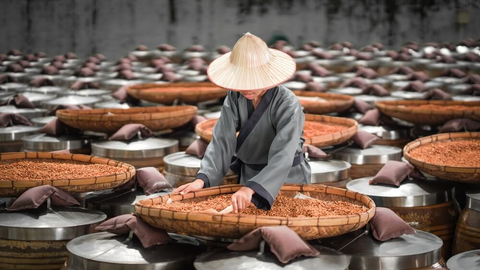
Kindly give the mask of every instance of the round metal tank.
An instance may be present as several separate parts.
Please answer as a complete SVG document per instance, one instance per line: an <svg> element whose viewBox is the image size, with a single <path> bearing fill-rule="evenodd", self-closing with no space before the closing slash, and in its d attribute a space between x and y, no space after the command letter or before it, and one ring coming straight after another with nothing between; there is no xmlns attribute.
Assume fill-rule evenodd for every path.
<svg viewBox="0 0 480 270"><path fill-rule="evenodd" d="M0 152L17 152L21 151L23 147L23 143L22 138L36 133L41 128L34 126L11 126L9 127L0 128Z"/></svg>
<svg viewBox="0 0 480 270"><path fill-rule="evenodd" d="M311 170L311 184L321 184L325 185L338 187L345 188L347 183L351 180L350 175L350 171L351 165L347 162L339 160L325 160L309 159L308 162L310 166Z"/></svg>
<svg viewBox="0 0 480 270"><path fill-rule="evenodd" d="M73 135L69 135L53 136L41 133L43 134L37 134L26 136L22 138L24 151L29 152L48 152L62 150L68 150L72 153L79 154L91 154L91 149L90 145L91 141L91 138L85 136Z"/></svg>

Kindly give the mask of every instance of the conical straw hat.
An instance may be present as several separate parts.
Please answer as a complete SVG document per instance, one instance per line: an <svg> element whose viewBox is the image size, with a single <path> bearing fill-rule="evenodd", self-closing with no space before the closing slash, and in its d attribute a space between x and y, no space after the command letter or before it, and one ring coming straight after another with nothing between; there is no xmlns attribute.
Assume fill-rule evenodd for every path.
<svg viewBox="0 0 480 270"><path fill-rule="evenodd" d="M244 90L258 90L269 89L286 81L293 75L296 69L296 62L287 54L277 50L269 48L263 40L256 36L247 32L243 37L238 40L231 52L227 53L213 61L209 66L207 72L209 79L215 84L226 89L239 91Z"/></svg>

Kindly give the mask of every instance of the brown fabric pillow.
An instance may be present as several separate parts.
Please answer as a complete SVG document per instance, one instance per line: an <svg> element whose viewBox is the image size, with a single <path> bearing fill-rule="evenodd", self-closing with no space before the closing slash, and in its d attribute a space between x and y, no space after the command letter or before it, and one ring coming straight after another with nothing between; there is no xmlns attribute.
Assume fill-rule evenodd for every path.
<svg viewBox="0 0 480 270"><path fill-rule="evenodd" d="M29 85L33 86L34 87L50 86L54 86L55 85L53 81L51 79L44 77L39 77L30 81Z"/></svg>
<svg viewBox="0 0 480 270"><path fill-rule="evenodd" d="M145 194L148 195L154 194L156 192L167 189L172 189L172 187L166 179L156 168L152 167L144 167L146 168L141 168L137 170L136 175L136 179L138 183L142 188Z"/></svg>
<svg viewBox="0 0 480 270"><path fill-rule="evenodd" d="M308 82L306 86L306 90L309 91L320 92L324 92L328 90L324 85L318 82Z"/></svg>
<svg viewBox="0 0 480 270"><path fill-rule="evenodd" d="M374 70L369 68L362 68L356 72L356 76L359 77L367 78L369 79L373 79L378 77L378 73Z"/></svg>
<svg viewBox="0 0 480 270"><path fill-rule="evenodd" d="M431 89L426 92L421 98L423 100L452 100L452 96L449 94L440 89L436 88L435 89Z"/></svg>
<svg viewBox="0 0 480 270"><path fill-rule="evenodd" d="M358 59L356 60L372 60L374 58L373 55L366 53L357 52L353 55ZM378 74L375 76L378 77ZM374 74L372 73L370 72L370 74ZM376 75L376 72L375 73Z"/></svg>
<svg viewBox="0 0 480 270"><path fill-rule="evenodd" d="M53 119L48 123L43 126L38 132L56 136L61 135L66 133L66 128L64 124L59 120L57 119Z"/></svg>
<svg viewBox="0 0 480 270"><path fill-rule="evenodd" d="M393 238L397 238L405 234L416 234L415 230L412 228L393 211L387 208L380 207L376 207L375 216L370 220L370 224L373 235L377 240L382 241L387 241Z"/></svg>
<svg viewBox="0 0 480 270"><path fill-rule="evenodd" d="M17 81L16 78L13 77L7 74L0 74L0 84L8 83L11 82L15 82Z"/></svg>
<svg viewBox="0 0 480 270"><path fill-rule="evenodd" d="M194 129L195 127L198 123L199 123L204 121L208 119L207 118L203 116L197 115L193 117L191 121L191 125L192 125Z"/></svg>
<svg viewBox="0 0 480 270"><path fill-rule="evenodd" d="M230 52L231 52L231 48L230 48L226 46L221 46L217 48L216 51L218 54L222 54L222 55L227 53Z"/></svg>
<svg viewBox="0 0 480 270"><path fill-rule="evenodd" d="M5 72L11 72L16 73L23 72L24 70L24 68L19 64L16 63L8 65L6 69L5 68Z"/></svg>
<svg viewBox="0 0 480 270"><path fill-rule="evenodd" d="M162 51L175 51L176 49L175 47L169 44L160 44L162 45L158 46L158 49Z"/></svg>
<svg viewBox="0 0 480 270"><path fill-rule="evenodd" d="M65 58L68 59L76 59L78 58L76 54L74 53L70 53L72 52L65 54Z"/></svg>
<svg viewBox="0 0 480 270"><path fill-rule="evenodd" d="M114 71L131 70L132 70L132 66L131 63L122 63L115 66Z"/></svg>
<svg viewBox="0 0 480 270"><path fill-rule="evenodd" d="M363 88L367 86L368 85L363 78L356 77L348 80L340 85L340 87L354 87Z"/></svg>
<svg viewBox="0 0 480 270"><path fill-rule="evenodd" d="M307 66L308 69L312 71L312 75L314 76L325 77L330 76L332 73L328 70L315 63L309 63Z"/></svg>
<svg viewBox="0 0 480 270"><path fill-rule="evenodd" d="M201 45L192 45L194 46L190 46L187 50L187 51L192 52L201 52L205 51L205 48Z"/></svg>
<svg viewBox="0 0 480 270"><path fill-rule="evenodd" d="M319 251L302 240L296 233L286 226L278 226L274 227L265 227L259 228L245 235L241 238L227 247L229 250L236 251L248 251L257 249L260 245L262 238L269 245L270 249L280 262L285 264L298 257L303 256L315 256L319 255Z"/></svg>
<svg viewBox="0 0 480 270"><path fill-rule="evenodd" d="M377 136L367 132L363 131L357 131L357 132L352 138L356 145L358 145L360 148L365 149L371 146L371 145L375 144L376 140L377 141L381 139Z"/></svg>
<svg viewBox="0 0 480 270"><path fill-rule="evenodd" d="M439 76L444 77L449 77L462 78L466 76L467 75L464 71L457 69L449 69L442 72L443 73Z"/></svg>
<svg viewBox="0 0 480 270"><path fill-rule="evenodd" d="M162 65L164 66L157 66L155 69L155 73L160 73L164 74L170 72L170 73L174 73L176 71L170 66Z"/></svg>
<svg viewBox="0 0 480 270"><path fill-rule="evenodd" d="M206 64L205 60L202 60L204 59L197 57L193 57L195 58L191 58L184 62L185 65L187 65L193 62L199 62L203 64Z"/></svg>
<svg viewBox="0 0 480 270"><path fill-rule="evenodd" d="M29 120L23 116L19 114L7 113L0 113L0 127L6 127L12 125L10 124L16 125L20 125L33 126L33 123Z"/></svg>
<svg viewBox="0 0 480 270"><path fill-rule="evenodd" d="M402 67L397 67L390 71L389 74L398 74L407 75L414 72L415 71L411 68L406 66L400 66Z"/></svg>
<svg viewBox="0 0 480 270"><path fill-rule="evenodd" d="M457 132L472 131L480 130L480 122L477 122L473 120L466 118L461 118L457 119L453 119L448 121L440 128L439 133Z"/></svg>
<svg viewBox="0 0 480 270"><path fill-rule="evenodd" d="M67 60L65 56L63 55L58 55L54 57L53 60L55 61L66 62Z"/></svg>
<svg viewBox="0 0 480 270"><path fill-rule="evenodd" d="M8 55L19 56L23 54L20 50L16 49L13 49L7 53Z"/></svg>
<svg viewBox="0 0 480 270"><path fill-rule="evenodd" d="M127 90L128 86L122 86L116 91L112 94L112 97L119 100L119 101L124 102L127 100L128 95Z"/></svg>
<svg viewBox="0 0 480 270"><path fill-rule="evenodd" d="M424 82L429 80L429 77L422 71L417 71L419 72L414 72L407 75L407 80L414 81L418 80Z"/></svg>
<svg viewBox="0 0 480 270"><path fill-rule="evenodd" d="M292 80L292 81L296 81L305 82L305 83L313 81L313 77L309 74L303 73L299 73L297 74L296 74Z"/></svg>
<svg viewBox="0 0 480 270"><path fill-rule="evenodd" d="M476 74L473 74L469 75L462 79L462 83L473 84L480 84L480 75Z"/></svg>
<svg viewBox="0 0 480 270"><path fill-rule="evenodd" d="M38 59L38 57L33 54L28 54L23 57L23 59L24 59L31 62L36 62Z"/></svg>
<svg viewBox="0 0 480 270"><path fill-rule="evenodd" d="M154 136L153 132L142 124L128 124L123 126L117 131L117 132L108 138L108 140L127 141L131 140L133 138L140 132L141 136L144 137L150 137Z"/></svg>
<svg viewBox="0 0 480 270"><path fill-rule="evenodd" d="M64 63L59 61L54 61L51 63L51 67L52 66L59 70L63 70L66 69Z"/></svg>
<svg viewBox="0 0 480 270"><path fill-rule="evenodd" d="M154 68L156 67L163 66L167 64L167 61L166 61L162 59L153 59L149 62L149 66Z"/></svg>
<svg viewBox="0 0 480 270"><path fill-rule="evenodd" d="M197 139L186 149L185 153L188 154L196 156L200 158L203 158L205 153L208 146L208 144L201 139Z"/></svg>
<svg viewBox="0 0 480 270"><path fill-rule="evenodd" d="M100 68L97 64L90 62L86 62L81 66L87 68L88 68L95 72L97 72L101 69Z"/></svg>
<svg viewBox="0 0 480 270"><path fill-rule="evenodd" d="M390 94L388 90L387 90L383 87L379 85L370 85L363 88L362 93L367 95L384 96L390 96Z"/></svg>
<svg viewBox="0 0 480 270"><path fill-rule="evenodd" d="M29 189L19 196L9 208L6 209L9 211L17 211L29 209L35 209L42 205L50 196L52 205L65 206L79 206L80 204L78 201L67 193L54 187L48 185L44 185Z"/></svg>
<svg viewBox="0 0 480 270"><path fill-rule="evenodd" d="M50 75L56 75L60 74L59 70L54 66L46 66L48 67L44 67L41 71L41 74Z"/></svg>
<svg viewBox="0 0 480 270"><path fill-rule="evenodd" d="M74 72L74 76L81 77L91 77L95 75L95 72L91 69L87 67L83 67L83 68L78 69Z"/></svg>
<svg viewBox="0 0 480 270"><path fill-rule="evenodd" d="M303 153L307 153L309 158L314 158L323 159L328 157L328 153L327 155L325 152L318 148L312 145L304 144L302 148Z"/></svg>
<svg viewBox="0 0 480 270"><path fill-rule="evenodd" d="M362 100L356 99L355 98L353 106L356 111L362 114L364 114L368 111L374 109L374 107L367 102Z"/></svg>
<svg viewBox="0 0 480 270"><path fill-rule="evenodd" d="M96 231L104 231L120 235L127 234L131 229L141 242L143 247L146 248L150 247L154 245L160 245L170 243L171 239L168 234L164 230L153 227L145 222L141 219L135 215L131 214L125 214L108 220L96 227Z"/></svg>
<svg viewBox="0 0 480 270"><path fill-rule="evenodd" d="M377 126L379 125L381 116L381 112L377 109L370 109L372 110L368 110L362 118L358 120L359 123L364 125Z"/></svg>
<svg viewBox="0 0 480 270"><path fill-rule="evenodd" d="M180 79L177 75L176 73L172 72L164 72L162 77L161 80L164 81L172 82L176 82L180 81Z"/></svg>
<svg viewBox="0 0 480 270"><path fill-rule="evenodd" d="M44 58L47 57L47 54L43 52L36 52L35 55L40 58Z"/></svg>
<svg viewBox="0 0 480 270"><path fill-rule="evenodd" d="M437 59L436 59L438 63L456 63L456 60L452 57L444 55L440 56L437 56Z"/></svg>
<svg viewBox="0 0 480 270"><path fill-rule="evenodd" d="M375 176L374 178L369 181L369 184L380 184L393 185L398 187L406 178L409 174L414 168L411 164L406 163L398 161L388 161L382 168Z"/></svg>
<svg viewBox="0 0 480 270"><path fill-rule="evenodd" d="M412 91L419 92L424 92L428 90L427 88L422 81L414 81L401 88L402 91L409 91L414 92Z"/></svg>
<svg viewBox="0 0 480 270"><path fill-rule="evenodd" d="M4 105L12 104L18 108L35 108L35 105L28 100L24 95L20 94L17 94L13 96L12 99L7 100Z"/></svg>
<svg viewBox="0 0 480 270"><path fill-rule="evenodd" d="M91 56L87 58L86 62L90 62L96 64L100 64L101 62L101 61L98 57L94 56Z"/></svg>
<svg viewBox="0 0 480 270"><path fill-rule="evenodd" d="M16 62L24 68L28 68L32 66L31 65L29 61L25 60L20 60Z"/></svg>
<svg viewBox="0 0 480 270"><path fill-rule="evenodd" d="M147 51L148 49L148 47L144 45L140 45L136 47L135 50L136 51Z"/></svg>
<svg viewBox="0 0 480 270"><path fill-rule="evenodd" d="M128 80L133 80L137 78L133 72L134 71L128 70L123 70L119 71L116 77L116 78Z"/></svg>
<svg viewBox="0 0 480 270"><path fill-rule="evenodd" d="M74 82L70 87L70 89L74 90L89 89L99 89L99 84L95 82L87 82L79 80L79 81Z"/></svg>
<svg viewBox="0 0 480 270"><path fill-rule="evenodd" d="M191 62L187 65L187 69L191 70L195 70L197 71L201 70L204 66L204 64L200 62Z"/></svg>
<svg viewBox="0 0 480 270"><path fill-rule="evenodd" d="M312 50L312 56L313 54L316 58L321 59L327 59L325 60L333 59L334 57L334 56L324 51L318 50L319 49L316 49Z"/></svg>
<svg viewBox="0 0 480 270"><path fill-rule="evenodd" d="M480 96L480 84L476 84L472 85L464 90L462 90L461 94L469 95Z"/></svg>
<svg viewBox="0 0 480 270"><path fill-rule="evenodd" d="M461 57L464 61L473 62L480 62L480 56L472 52L469 52L467 53Z"/></svg>

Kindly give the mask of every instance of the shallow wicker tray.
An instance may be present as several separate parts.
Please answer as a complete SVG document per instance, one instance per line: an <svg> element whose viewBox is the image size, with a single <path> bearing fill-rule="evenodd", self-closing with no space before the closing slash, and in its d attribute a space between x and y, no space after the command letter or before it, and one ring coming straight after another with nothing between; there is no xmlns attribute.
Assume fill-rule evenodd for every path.
<svg viewBox="0 0 480 270"><path fill-rule="evenodd" d="M205 101L218 99L226 96L227 91L209 82L190 83L184 82L179 83L153 84L141 84L132 86L127 89L127 93L138 99L140 99L156 103L167 104L172 104L176 101L181 103L194 104ZM167 92L163 89L172 89L172 88L177 90ZM204 89L199 90L200 87Z"/></svg>
<svg viewBox="0 0 480 270"><path fill-rule="evenodd" d="M358 129L358 125L356 121L351 119L338 117L325 116L321 115L305 114L305 121L309 121L329 124L327 123L339 124L344 125L349 127L348 129L343 131L334 133L317 136L310 138L305 138L305 143L319 147L323 147L341 144L347 141L354 136ZM218 119L208 119L196 125L195 131L204 141L209 142L212 140L213 134L211 129L216 123Z"/></svg>
<svg viewBox="0 0 480 270"><path fill-rule="evenodd" d="M426 173L437 177L443 180L459 182L472 184L473 183L480 183L480 167L467 167L443 166L422 162L412 157L409 153L411 150L423 145L430 144L434 142L447 141L464 140L471 139L480 140L480 132L467 132L465 133L445 133L424 137L411 142L405 146L403 151L405 159L413 165L419 170Z"/></svg>
<svg viewBox="0 0 480 270"><path fill-rule="evenodd" d="M103 109L81 110L60 110L55 113L58 119L67 125L85 131L90 131L110 133L115 132L124 125L129 124L136 123L144 125L153 131L159 131L173 128L181 126L189 122L197 114L197 108L194 106L166 106L164 107L138 107L127 109Z"/></svg>
<svg viewBox="0 0 480 270"><path fill-rule="evenodd" d="M278 226L285 225L292 229L301 237L306 240L331 237L344 234L362 228L375 214L375 204L369 197L352 191L321 185L284 185L279 193L293 197L298 191L310 197L327 200L360 201L370 209L368 211L357 215L322 217L296 218L261 216L238 214L231 214L219 215L208 213L174 211L152 207L154 205L165 203L170 198L174 201L189 199L208 196L234 193L242 187L242 185L227 185L223 186L208 188L184 195L168 195L136 202L135 209L136 213L145 221L153 226L164 229L170 232L192 235L229 238L238 238L259 227L266 226Z"/></svg>
<svg viewBox="0 0 480 270"><path fill-rule="evenodd" d="M78 154L71 154L44 152L13 152L9 153L0 153L0 161L13 160L25 160L44 159L59 160L78 161L83 163L104 164L112 166L125 168L125 172L98 177L88 178L69 179L22 181L4 181L0 180L0 197L8 197L17 196L30 188L43 185L50 185L58 188L70 193L81 193L114 188L125 183L135 175L135 168L131 165L110 159Z"/></svg>
<svg viewBox="0 0 480 270"><path fill-rule="evenodd" d="M314 102L310 101L306 102L301 100L300 102L305 112L315 114L325 114L329 113L342 112L348 109L353 106L354 101L354 97L346 95L326 93L313 92L309 91L293 91L297 96L312 97L316 97L321 98L327 101L320 101Z"/></svg>
<svg viewBox="0 0 480 270"><path fill-rule="evenodd" d="M429 125L440 125L452 119L459 118L469 118L480 122L480 101L445 101L435 100L431 101L421 100L401 100L399 101L378 101L375 105L381 112L389 116L393 117L416 124ZM440 111L418 108L419 105L426 105L428 104L450 106L454 105L473 106L477 107L470 110L460 111L454 111L450 110Z"/></svg>

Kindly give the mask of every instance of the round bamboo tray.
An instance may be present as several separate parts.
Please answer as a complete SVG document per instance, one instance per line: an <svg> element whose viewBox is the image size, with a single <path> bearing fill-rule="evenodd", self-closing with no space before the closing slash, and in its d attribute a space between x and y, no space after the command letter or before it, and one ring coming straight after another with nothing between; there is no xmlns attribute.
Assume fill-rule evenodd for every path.
<svg viewBox="0 0 480 270"><path fill-rule="evenodd" d="M183 195L168 195L140 201L135 204L135 212L145 221L151 225L168 231L182 234L230 238L239 238L257 228L265 226L280 226L285 225L292 229L302 238L306 240L331 237L344 234L358 229L366 225L375 214L375 204L370 198L362 194L338 188L321 185L284 185L281 189L280 194L293 197L299 192L314 198L326 200L356 201L365 204L369 209L368 211L357 215L301 218L274 217L237 214L230 214L220 215L208 213L174 211L153 207L153 205L166 203L168 199L175 201L217 195L234 193L240 189L243 185L228 185L209 188Z"/></svg>
<svg viewBox="0 0 480 270"><path fill-rule="evenodd" d="M135 175L135 168L131 165L110 159L78 154L70 154L46 152L14 152L10 153L0 153L0 161L10 161L27 160L44 159L57 160L76 161L80 163L102 164L106 164L110 166L123 167L126 172L96 177L87 178L67 179L43 180L15 181L9 180L0 180L0 197L13 197L21 194L30 188L43 185L50 185L58 188L70 193L83 193L87 192L114 188L125 183Z"/></svg>
<svg viewBox="0 0 480 270"><path fill-rule="evenodd" d="M444 166L422 162L412 157L409 153L411 150L420 146L442 141L446 141L465 140L469 139L480 140L480 132L467 132L465 133L445 133L424 137L411 142L406 145L403 151L405 159L421 171L439 178L443 180L459 182L471 184L480 183L480 167L468 167Z"/></svg>
<svg viewBox="0 0 480 270"><path fill-rule="evenodd" d="M376 102L376 106L383 114L416 124L431 125L440 125L452 119L459 118L469 118L476 121L480 121L480 101L451 101L429 100L431 101L423 100L401 100L397 101L382 101ZM451 106L458 105L472 107L471 109L465 110L435 110L422 108L417 106L424 105L430 105Z"/></svg>
<svg viewBox="0 0 480 270"><path fill-rule="evenodd" d="M354 101L354 97L346 95L325 93L314 92L308 91L293 91L297 96L302 97L308 97L312 98L317 97L327 101L317 100L319 101L311 100L299 100L305 112L315 114L325 114L338 112L342 112L348 110L353 105Z"/></svg>
<svg viewBox="0 0 480 270"><path fill-rule="evenodd" d="M84 131L89 131L109 133L114 133L124 125L129 124L136 123L144 125L153 131L159 131L179 127L189 122L197 114L197 108L194 106L168 106L163 107L138 107L127 109L103 109L81 110L61 110L57 111L56 116L65 124Z"/></svg>
<svg viewBox="0 0 480 270"><path fill-rule="evenodd" d="M194 104L205 101L218 99L226 96L227 91L209 82L204 82L192 83L183 82L179 83L153 84L141 84L132 86L127 89L127 93L136 98L156 103L167 104L172 104L176 101L181 103Z"/></svg>
<svg viewBox="0 0 480 270"><path fill-rule="evenodd" d="M323 147L341 144L347 141L354 136L358 129L358 125L356 121L351 119L338 117L325 116L321 115L305 114L305 121L317 122L327 124L331 123L336 124L348 126L348 129L346 130L334 133L311 137L305 137L305 143L319 147ZM213 128L217 121L217 119L208 119L196 125L195 131L204 141L209 142L212 140L213 134Z"/></svg>

